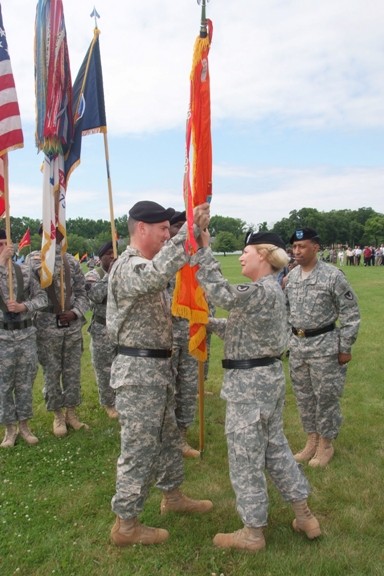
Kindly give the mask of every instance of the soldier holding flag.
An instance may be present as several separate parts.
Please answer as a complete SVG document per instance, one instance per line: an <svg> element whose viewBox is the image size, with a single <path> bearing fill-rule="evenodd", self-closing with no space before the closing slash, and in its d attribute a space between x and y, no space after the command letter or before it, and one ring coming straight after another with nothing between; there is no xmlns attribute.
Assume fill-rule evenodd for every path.
<svg viewBox="0 0 384 576"><path fill-rule="evenodd" d="M13 284L16 289L16 297L11 298L9 292L9 279L8 264L12 258L13 252L13 246L7 244L6 232L0 229L0 381L0 424L5 425L6 429L4 438L0 447L13 447L19 433L28 444L33 445L38 443L38 439L29 429L28 420L32 418L32 388L37 369L36 329L32 324L32 314L47 305L47 295L40 287L38 278L29 267L12 263Z"/></svg>

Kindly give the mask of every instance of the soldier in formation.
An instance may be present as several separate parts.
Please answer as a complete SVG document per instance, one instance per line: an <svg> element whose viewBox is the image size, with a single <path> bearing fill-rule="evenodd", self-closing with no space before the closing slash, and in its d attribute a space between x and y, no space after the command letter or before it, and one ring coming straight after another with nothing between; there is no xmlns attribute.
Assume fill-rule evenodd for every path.
<svg viewBox="0 0 384 576"><path fill-rule="evenodd" d="M32 417L32 388L37 369L36 329L32 323L32 315L47 305L47 294L40 288L39 279L28 266L15 264L12 260L13 252L13 246L7 243L6 232L0 229L0 424L5 425L5 435L1 444L2 448L13 447L19 434L30 445L38 444L38 439L30 430L28 422ZM12 277L10 289L9 265L10 261Z"/></svg>
<svg viewBox="0 0 384 576"><path fill-rule="evenodd" d="M72 255L67 253L62 255L61 250L62 233L57 229L56 234L56 253L52 284L46 290L48 298L48 305L44 310L36 312L34 320L37 328L37 345L39 362L43 368L44 384L43 392L47 410L54 413L53 432L55 436L62 437L66 435L68 426L76 430L89 427L79 420L76 413L76 407L81 404L81 389L80 380L83 345L82 328L85 322L84 314L89 309L89 303L85 288L85 279L79 263ZM31 253L26 260L34 273L39 274L41 267L41 253L37 251Z"/></svg>
<svg viewBox="0 0 384 576"><path fill-rule="evenodd" d="M92 362L96 378L98 388L100 405L104 407L106 412L110 418L117 418L118 414L115 408L115 392L110 385L110 374L112 362L116 354L116 347L111 341L107 333L106 326L106 314L109 272L115 260L114 257L112 241L108 241L99 250L98 255L100 259L100 266L92 269L85 275L87 295L90 301L93 313L90 325L88 329L91 337L91 342L90 346Z"/></svg>

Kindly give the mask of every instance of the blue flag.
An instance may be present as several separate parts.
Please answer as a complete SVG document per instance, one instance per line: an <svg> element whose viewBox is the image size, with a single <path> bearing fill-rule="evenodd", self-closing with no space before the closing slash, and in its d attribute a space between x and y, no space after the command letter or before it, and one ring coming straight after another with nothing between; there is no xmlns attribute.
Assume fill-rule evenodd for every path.
<svg viewBox="0 0 384 576"><path fill-rule="evenodd" d="M65 156L65 172L67 183L71 173L80 162L82 137L84 135L96 133L106 133L107 129L104 99L103 81L99 43L99 31L95 29L94 36L80 69L73 86L73 103L74 135L67 152Z"/></svg>

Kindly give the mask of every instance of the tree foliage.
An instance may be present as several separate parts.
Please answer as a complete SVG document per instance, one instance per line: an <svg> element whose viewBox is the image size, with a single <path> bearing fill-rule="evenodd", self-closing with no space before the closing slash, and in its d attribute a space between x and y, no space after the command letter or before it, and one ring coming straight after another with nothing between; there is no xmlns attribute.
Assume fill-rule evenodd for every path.
<svg viewBox="0 0 384 576"><path fill-rule="evenodd" d="M240 219L216 215L212 217L209 226L209 230L213 240L214 249L224 253L242 249L246 230L252 228L261 231L272 231L279 234L288 245L291 236L296 229L303 227L310 227L316 229L324 246L331 246L339 244L352 246L359 245L379 245L384 243L384 215L376 212L371 207L363 207L356 210L345 209L322 212L314 208L305 207L290 212L288 217L282 219L269 228L267 222L259 223L256 227ZM68 250L74 254L79 252L80 256L86 252L90 255L96 253L104 243L111 239L111 226L108 220L93 220L79 217L67 220ZM40 224L40 220L26 217L19 218L11 217L11 229L13 242L18 243L29 227L31 234L31 250L40 249L41 241L38 231ZM115 219L115 226L119 239L119 251L127 245L128 239L127 215ZM28 253L29 247L23 249L22 254ZM0 227L5 227L5 223L0 223Z"/></svg>
<svg viewBox="0 0 384 576"><path fill-rule="evenodd" d="M228 253L233 252L239 249L239 240L235 237L233 233L225 231L220 231L215 237L212 247L215 252L220 252L224 253L224 257Z"/></svg>
<svg viewBox="0 0 384 576"><path fill-rule="evenodd" d="M329 212L321 212L316 209L310 208L303 208L300 210L294 210L289 213L289 217L281 220L275 223L271 230L281 236L287 244L290 237L296 229L304 227L310 227L316 229L321 239L323 245L332 246L337 244L353 246L358 245L363 245L369 243L379 244L384 242L384 234L383 225L384 215L377 213L371 208L363 208L355 210L333 210Z"/></svg>

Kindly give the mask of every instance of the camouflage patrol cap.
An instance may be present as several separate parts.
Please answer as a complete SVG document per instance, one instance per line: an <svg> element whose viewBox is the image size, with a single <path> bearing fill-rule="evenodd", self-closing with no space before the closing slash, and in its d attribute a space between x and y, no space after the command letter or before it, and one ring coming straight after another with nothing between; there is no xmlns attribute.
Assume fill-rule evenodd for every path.
<svg viewBox="0 0 384 576"><path fill-rule="evenodd" d="M170 221L175 212L174 208L168 208L166 209L162 206L155 202L149 201L138 201L129 211L129 216L137 221L153 224L163 222L167 220Z"/></svg>
<svg viewBox="0 0 384 576"><path fill-rule="evenodd" d="M305 240L311 240L316 243L320 244L320 239L316 231L312 228L306 227L302 227L304 228L297 229L291 237L290 239L290 243L292 244L296 241Z"/></svg>

